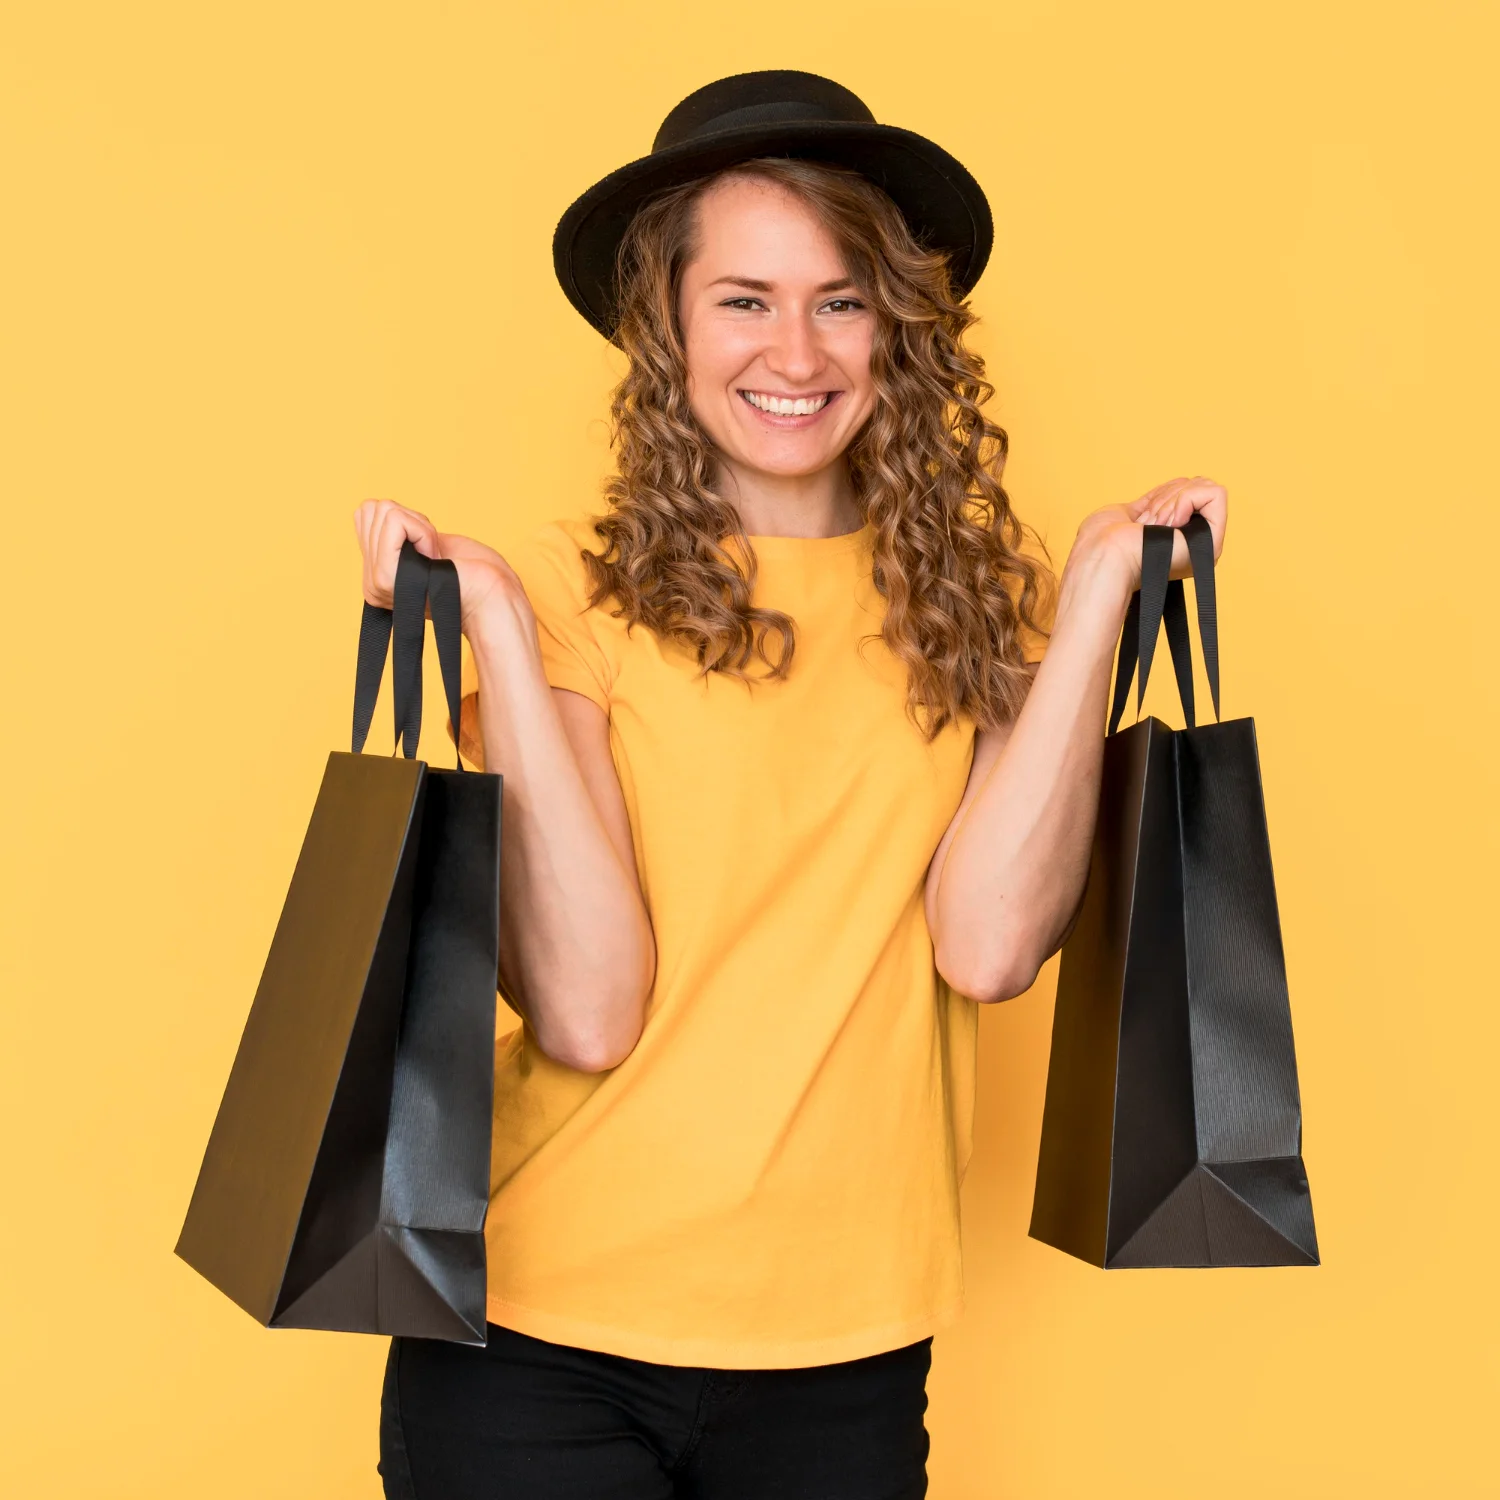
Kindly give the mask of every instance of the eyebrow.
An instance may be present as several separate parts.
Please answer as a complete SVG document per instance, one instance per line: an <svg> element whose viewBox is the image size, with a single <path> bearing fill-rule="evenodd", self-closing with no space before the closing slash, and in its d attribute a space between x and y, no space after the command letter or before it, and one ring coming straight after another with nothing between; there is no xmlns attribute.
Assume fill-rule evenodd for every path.
<svg viewBox="0 0 1500 1500"><path fill-rule="evenodd" d="M715 280L709 286L732 285L753 291L769 293L774 290L773 283L737 276L725 276ZM823 283L814 289L819 295L854 287L853 281L847 277Z"/></svg>

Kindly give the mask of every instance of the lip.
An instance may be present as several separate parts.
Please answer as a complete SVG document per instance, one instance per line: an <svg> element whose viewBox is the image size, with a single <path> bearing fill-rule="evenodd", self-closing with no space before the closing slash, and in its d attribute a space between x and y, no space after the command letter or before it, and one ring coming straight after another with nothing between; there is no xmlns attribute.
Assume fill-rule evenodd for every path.
<svg viewBox="0 0 1500 1500"><path fill-rule="evenodd" d="M770 428L783 431L804 429L815 425L829 413L845 393L841 390L794 393L756 391L756 394L781 396L794 400L819 395L827 395L825 403L817 412L798 415L785 415L768 413L744 399L743 389L736 389L736 400L746 413Z"/></svg>

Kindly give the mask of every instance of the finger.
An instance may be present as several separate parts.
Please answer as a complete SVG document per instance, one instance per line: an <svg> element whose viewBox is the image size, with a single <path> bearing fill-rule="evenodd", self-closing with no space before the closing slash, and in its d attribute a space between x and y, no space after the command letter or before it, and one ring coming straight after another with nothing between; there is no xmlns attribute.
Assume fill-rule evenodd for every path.
<svg viewBox="0 0 1500 1500"><path fill-rule="evenodd" d="M1221 554L1227 528L1227 491L1223 485L1209 484L1201 503L1197 507L1208 523L1212 534L1215 560Z"/></svg>
<svg viewBox="0 0 1500 1500"><path fill-rule="evenodd" d="M362 554L367 550L372 516L377 502L367 499L357 507L353 516L353 520L357 538Z"/></svg>
<svg viewBox="0 0 1500 1500"><path fill-rule="evenodd" d="M1192 481L1184 481L1181 487L1175 490L1163 500L1161 507L1161 524L1174 528L1183 525L1193 511L1188 497L1192 492Z"/></svg>
<svg viewBox="0 0 1500 1500"><path fill-rule="evenodd" d="M1227 492L1224 487L1211 481L1203 481L1192 485L1185 489L1179 498L1181 513L1181 524L1185 524L1194 511L1202 512L1211 524L1222 520L1227 508Z"/></svg>
<svg viewBox="0 0 1500 1500"><path fill-rule="evenodd" d="M1165 525L1170 526L1176 524L1175 519L1179 512L1178 498L1184 489L1195 481L1179 476L1155 488L1146 498L1142 520L1143 524Z"/></svg>
<svg viewBox="0 0 1500 1500"><path fill-rule="evenodd" d="M407 522L399 507L390 502L381 502L373 529L370 553L372 591L377 603L383 607L391 607L393 600L394 582L402 547L408 535Z"/></svg>
<svg viewBox="0 0 1500 1500"><path fill-rule="evenodd" d="M1227 521L1227 492L1224 487L1210 480L1201 480L1184 490L1179 500L1181 512L1174 524L1179 527L1186 525L1194 513L1201 514L1209 527L1213 544L1213 555L1217 559L1221 552Z"/></svg>
<svg viewBox="0 0 1500 1500"><path fill-rule="evenodd" d="M375 531L372 553L378 587L384 597L393 594L395 572L399 563L400 552L406 538L406 525L396 506L387 506L382 508Z"/></svg>
<svg viewBox="0 0 1500 1500"><path fill-rule="evenodd" d="M438 532L433 524L426 515L406 507L397 506L406 528L406 535L424 556L435 559L441 555Z"/></svg>
<svg viewBox="0 0 1500 1500"><path fill-rule="evenodd" d="M1185 501L1185 497L1192 491L1197 481L1192 478L1184 477L1173 481L1163 499L1162 506L1163 524L1175 526L1181 524L1191 512Z"/></svg>
<svg viewBox="0 0 1500 1500"><path fill-rule="evenodd" d="M426 518L392 502L384 502L372 550L379 589L384 594L393 590L395 573L404 542L411 540L417 551L428 557L436 557L438 553L435 530Z"/></svg>
<svg viewBox="0 0 1500 1500"><path fill-rule="evenodd" d="M1176 527L1184 526L1196 510L1204 510L1223 498L1224 492L1221 486L1200 476L1175 482L1170 491L1159 503L1160 524ZM1212 525L1218 514L1216 510L1213 516L1205 515Z"/></svg>
<svg viewBox="0 0 1500 1500"><path fill-rule="evenodd" d="M362 584L365 601L378 607L388 607L389 601L381 597L378 576L378 561L376 553L380 515L380 502L371 501L361 508L360 525L361 534Z"/></svg>
<svg viewBox="0 0 1500 1500"><path fill-rule="evenodd" d="M395 503L387 499L368 499L357 508L355 514L355 526L363 547L367 550L377 543L382 522L391 509L395 508Z"/></svg>
<svg viewBox="0 0 1500 1500"><path fill-rule="evenodd" d="M1167 486L1159 485L1140 497L1127 508L1131 518L1145 524L1151 524L1161 497Z"/></svg>
<svg viewBox="0 0 1500 1500"><path fill-rule="evenodd" d="M361 583L363 595L368 602L379 604L374 592L374 578L372 553L372 531L381 501L365 500L356 510L354 518L356 532L361 554L362 579Z"/></svg>
<svg viewBox="0 0 1500 1500"><path fill-rule="evenodd" d="M1194 487L1195 508L1200 509L1210 506L1223 510L1227 504L1227 491L1224 486L1210 480L1206 480Z"/></svg>

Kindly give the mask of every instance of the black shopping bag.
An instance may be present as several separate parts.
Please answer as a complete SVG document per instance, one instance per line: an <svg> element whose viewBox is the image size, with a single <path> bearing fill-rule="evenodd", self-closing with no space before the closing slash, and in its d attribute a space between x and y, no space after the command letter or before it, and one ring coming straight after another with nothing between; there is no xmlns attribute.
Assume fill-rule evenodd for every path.
<svg viewBox="0 0 1500 1500"><path fill-rule="evenodd" d="M263 1324L486 1342L484 1224L488 1203L498 950L501 777L488 773L433 770L417 759L425 603L430 605L451 721L459 724L460 613L456 570L450 561L428 562L407 542L398 566L393 612L364 607L356 680L353 753L332 752L175 1252ZM392 634L396 733L405 758L362 755Z"/></svg>
<svg viewBox="0 0 1500 1500"><path fill-rule="evenodd" d="M1319 1258L1302 1149L1301 1111L1283 955L1253 720L1219 721L1218 648L1211 533L1201 515L1184 527L1192 560L1200 633L1217 722L1195 728L1190 644L1183 584L1169 578L1173 528L1146 526L1141 580L1122 631L1096 834L1084 903L1062 956L1030 1236L1102 1267L1317 1265ZM1187 727L1177 732L1153 717L1116 733L1138 657L1137 711L1164 618Z"/></svg>

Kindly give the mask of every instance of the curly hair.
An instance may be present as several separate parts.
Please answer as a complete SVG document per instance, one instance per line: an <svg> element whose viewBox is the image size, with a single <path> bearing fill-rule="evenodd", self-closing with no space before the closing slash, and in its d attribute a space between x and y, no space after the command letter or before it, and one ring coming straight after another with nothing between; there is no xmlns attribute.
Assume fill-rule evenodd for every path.
<svg viewBox="0 0 1500 1500"><path fill-rule="evenodd" d="M686 361L676 305L680 275L694 252L697 204L710 184L745 174L777 183L809 204L841 249L849 275L877 314L871 368L877 404L846 453L857 505L872 528L872 580L886 602L880 635L908 674L907 713L930 741L961 712L983 729L1009 721L1019 711L1031 679L1020 646L1023 628L1043 637L1038 611L1053 582L1049 569L1020 550L1030 531L1015 516L1001 481L1009 440L981 409L993 394L981 357L963 344L975 315L953 294L946 257L920 247L891 198L862 175L818 163L782 158L751 161L666 191L638 210L621 244L617 269L620 315L614 339L630 360L610 405L617 469L604 488L608 513L591 518L604 554L583 553L596 607L614 598L612 614L685 646L702 669L746 679L753 658L766 664L765 680L786 677L795 652L795 623L788 614L751 603L757 566L736 507L716 491L714 447L689 408ZM738 559L722 545L733 537Z"/></svg>

